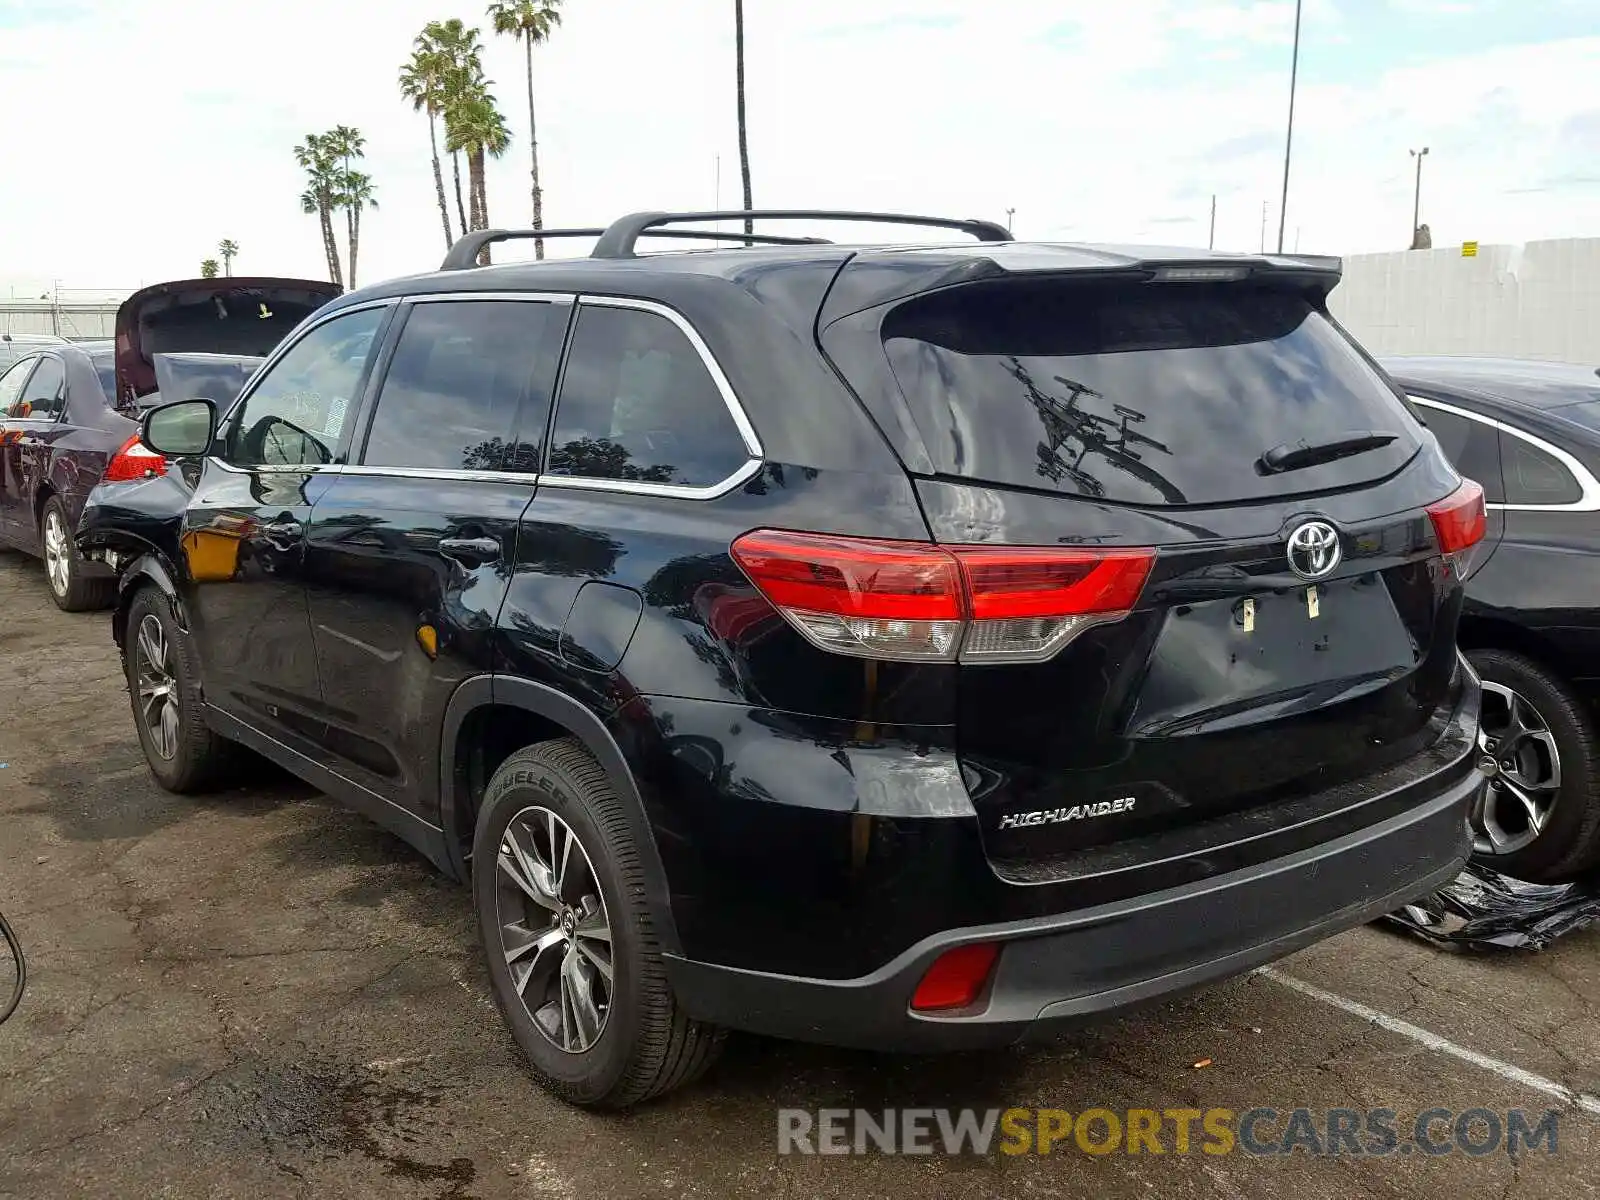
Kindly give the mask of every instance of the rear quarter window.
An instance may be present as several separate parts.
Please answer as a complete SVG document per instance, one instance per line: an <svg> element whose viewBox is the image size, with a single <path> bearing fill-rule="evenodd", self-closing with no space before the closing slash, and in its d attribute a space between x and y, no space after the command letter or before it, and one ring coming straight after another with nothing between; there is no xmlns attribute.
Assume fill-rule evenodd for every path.
<svg viewBox="0 0 1600 1200"><path fill-rule="evenodd" d="M708 365L683 331L664 314L635 308L587 302L580 307L556 407L549 459L550 474L642 484L713 488L731 479L752 456Z"/></svg>
<svg viewBox="0 0 1600 1200"><path fill-rule="evenodd" d="M889 362L938 473L1144 506L1206 505L1356 485L1383 477L1404 465L1420 446L1420 431L1394 392L1340 331L1307 297L1246 284L1162 284L1056 280L970 285L907 301L886 316L882 334ZM1283 444L1327 442L1368 430L1396 435L1392 444L1343 459L1276 474L1258 468L1263 452Z"/></svg>

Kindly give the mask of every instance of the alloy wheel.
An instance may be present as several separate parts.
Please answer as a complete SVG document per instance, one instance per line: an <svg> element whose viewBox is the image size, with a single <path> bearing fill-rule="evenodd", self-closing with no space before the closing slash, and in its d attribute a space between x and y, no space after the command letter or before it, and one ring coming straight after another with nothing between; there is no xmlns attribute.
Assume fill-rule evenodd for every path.
<svg viewBox="0 0 1600 1200"><path fill-rule="evenodd" d="M1502 857L1532 845L1546 827L1558 797L1562 780L1560 754L1546 720L1523 695L1502 684L1483 680L1483 706L1478 743L1489 782L1472 820L1475 852Z"/></svg>
<svg viewBox="0 0 1600 1200"><path fill-rule="evenodd" d="M160 620L154 614L146 614L140 623L135 643L135 663L140 717L155 751L163 760L171 760L177 752L180 724L177 702L177 683L171 666L170 649Z"/></svg>
<svg viewBox="0 0 1600 1200"><path fill-rule="evenodd" d="M496 899L500 944L516 995L542 1035L564 1053L581 1053L598 1042L608 1020L613 992L612 933L594 866L576 835L561 817L544 807L530 806L515 814L502 836L496 866Z"/></svg>
<svg viewBox="0 0 1600 1200"><path fill-rule="evenodd" d="M65 528L58 511L53 507L46 513L43 538L47 576L52 591L59 597L65 597L69 589L71 564L69 547Z"/></svg>

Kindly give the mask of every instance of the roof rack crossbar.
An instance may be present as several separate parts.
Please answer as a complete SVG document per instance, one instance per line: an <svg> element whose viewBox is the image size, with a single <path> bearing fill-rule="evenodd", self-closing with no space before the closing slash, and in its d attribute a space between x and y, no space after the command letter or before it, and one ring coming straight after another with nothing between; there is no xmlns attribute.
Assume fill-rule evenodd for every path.
<svg viewBox="0 0 1600 1200"><path fill-rule="evenodd" d="M522 230L498 229L480 230L468 232L452 244L441 266L440 270L456 270L476 267L479 254L486 246L502 241L528 239L554 239L570 237L598 237L606 231L596 228L570 228L566 229Z"/></svg>
<svg viewBox="0 0 1600 1200"><path fill-rule="evenodd" d="M624 258L633 256L638 237L657 234L659 226L672 223L735 220L817 220L907 225L958 230L985 242L1001 242L1014 240L1010 231L998 223L979 219L960 219L876 212L795 209L791 210L738 210L695 212L644 212L627 215L612 222L591 252L593 258ZM746 235L739 233L731 239L744 240Z"/></svg>
<svg viewBox="0 0 1600 1200"><path fill-rule="evenodd" d="M477 258L485 246L504 241L554 239L572 237L600 238L608 231L600 228L572 228L568 229L500 229L469 232L452 245L441 266L441 270L469 269L477 265ZM767 234L745 234L741 231L650 229L641 236L754 244L789 245L827 244L828 238Z"/></svg>

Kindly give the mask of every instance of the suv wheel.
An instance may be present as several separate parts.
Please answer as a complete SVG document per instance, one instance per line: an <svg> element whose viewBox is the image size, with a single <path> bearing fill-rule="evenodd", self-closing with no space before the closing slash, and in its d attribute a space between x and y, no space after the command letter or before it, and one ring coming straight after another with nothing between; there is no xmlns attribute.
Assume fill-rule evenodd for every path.
<svg viewBox="0 0 1600 1200"><path fill-rule="evenodd" d="M204 721L197 660L190 637L173 618L170 599L154 586L146 586L133 599L128 614L124 650L124 664L137 732L150 770L162 787L177 794L204 790L222 775L231 758L231 744L209 728Z"/></svg>
<svg viewBox="0 0 1600 1200"><path fill-rule="evenodd" d="M713 1061L723 1040L720 1029L687 1018L677 1007L662 965L659 946L643 896L644 873L620 801L602 769L576 739L561 739L522 750L506 760L489 783L477 823L473 855L473 898L497 1004L537 1076L550 1091L575 1104L619 1109L695 1080Z"/></svg>
<svg viewBox="0 0 1600 1200"><path fill-rule="evenodd" d="M60 609L67 612L90 611L109 607L115 597L116 580L109 578L85 577L82 565L66 516L64 507L58 497L50 497L41 513L40 538L49 589L53 600Z"/></svg>
<svg viewBox="0 0 1600 1200"><path fill-rule="evenodd" d="M1554 883L1572 879L1600 857L1600 760L1595 752L1595 725L1583 703L1560 678L1541 665L1519 654L1485 649L1468 655L1483 681L1483 707L1479 738L1480 753L1495 770L1473 821L1475 855L1480 863L1511 876L1535 882Z"/></svg>

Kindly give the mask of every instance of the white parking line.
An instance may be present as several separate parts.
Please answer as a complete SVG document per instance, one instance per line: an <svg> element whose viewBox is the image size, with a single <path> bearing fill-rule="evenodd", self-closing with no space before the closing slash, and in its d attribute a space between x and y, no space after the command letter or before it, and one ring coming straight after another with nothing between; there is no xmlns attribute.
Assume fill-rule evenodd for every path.
<svg viewBox="0 0 1600 1200"><path fill-rule="evenodd" d="M1255 973L1285 987L1420 1044L1432 1050L1446 1054L1532 1089L1552 1096L1591 1115L1600 1116L1600 1096L1575 1091L1555 1081L1460 1045L1427 1030L1340 995L1287 975L1272 967L1260 967Z"/></svg>

